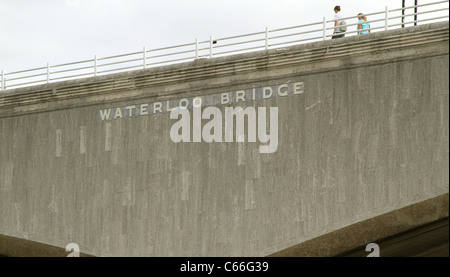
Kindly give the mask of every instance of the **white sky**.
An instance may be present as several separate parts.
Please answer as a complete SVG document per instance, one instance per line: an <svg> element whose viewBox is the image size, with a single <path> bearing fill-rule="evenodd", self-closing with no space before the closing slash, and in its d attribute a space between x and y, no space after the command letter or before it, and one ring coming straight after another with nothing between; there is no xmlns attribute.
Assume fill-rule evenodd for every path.
<svg viewBox="0 0 450 277"><path fill-rule="evenodd" d="M267 25L271 29L298 25L321 21L324 16L328 19L333 19L333 7L340 4L342 11L344 17L355 15L360 12L367 13L381 11L387 6L391 9L401 7L401 0L246 0L79 0L0 0L0 71L9 72L45 66L47 62L55 64L91 59L95 55L102 57L139 51L145 46L149 49L193 42L197 36L201 40L209 40L210 34L216 38L263 31ZM417 0L422 4L437 0ZM414 5L414 0L407 0L407 5Z"/></svg>

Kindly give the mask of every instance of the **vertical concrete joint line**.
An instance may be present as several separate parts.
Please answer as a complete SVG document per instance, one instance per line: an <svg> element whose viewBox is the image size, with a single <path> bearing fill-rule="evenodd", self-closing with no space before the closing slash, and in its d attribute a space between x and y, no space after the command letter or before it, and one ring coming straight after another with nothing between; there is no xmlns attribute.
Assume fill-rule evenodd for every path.
<svg viewBox="0 0 450 277"><path fill-rule="evenodd" d="M106 123L105 128L105 151L111 151L111 123Z"/></svg>
<svg viewBox="0 0 450 277"><path fill-rule="evenodd" d="M62 153L62 131L61 129L57 129L56 132L56 157L61 157Z"/></svg>
<svg viewBox="0 0 450 277"><path fill-rule="evenodd" d="M245 205L244 209L246 210L250 210L254 208L254 203L255 203L254 199L253 184L253 180L246 180L245 183Z"/></svg>
<svg viewBox="0 0 450 277"><path fill-rule="evenodd" d="M190 176L191 172L189 171L182 171L181 188L181 199L182 201L186 201L189 200L189 192L190 180Z"/></svg>
<svg viewBox="0 0 450 277"><path fill-rule="evenodd" d="M245 143L239 143L238 146L238 158L237 165L245 165L245 157L246 159L245 152L246 152ZM237 141L240 141L244 142L245 137L244 135L240 135Z"/></svg>
<svg viewBox="0 0 450 277"><path fill-rule="evenodd" d="M86 152L86 126L81 126L80 129L80 154L85 154Z"/></svg>

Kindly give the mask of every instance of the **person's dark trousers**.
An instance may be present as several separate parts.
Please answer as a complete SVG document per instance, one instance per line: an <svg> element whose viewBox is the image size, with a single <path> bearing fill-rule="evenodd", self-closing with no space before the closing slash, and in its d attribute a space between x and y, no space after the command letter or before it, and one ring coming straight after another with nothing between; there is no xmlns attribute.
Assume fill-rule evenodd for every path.
<svg viewBox="0 0 450 277"><path fill-rule="evenodd" d="M340 34L338 33L334 35L333 34L332 39L336 39L340 38L345 37L345 34Z"/></svg>

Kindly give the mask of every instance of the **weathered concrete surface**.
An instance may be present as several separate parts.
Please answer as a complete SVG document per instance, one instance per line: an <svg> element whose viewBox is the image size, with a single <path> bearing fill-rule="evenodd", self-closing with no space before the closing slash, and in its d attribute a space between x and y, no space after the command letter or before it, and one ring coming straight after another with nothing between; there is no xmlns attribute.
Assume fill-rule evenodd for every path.
<svg viewBox="0 0 450 277"><path fill-rule="evenodd" d="M448 67L448 23L443 23L280 49L220 58L107 76L14 90L0 96L0 234L64 248L69 242L79 243L81 252L98 256L259 256L268 255L357 223L449 192L448 149ZM273 155L258 153L259 143L173 143L168 135L173 122L167 113L101 122L96 111L100 109L284 84L304 81L305 92L301 95L241 103L240 106L279 107L279 147Z"/></svg>
<svg viewBox="0 0 450 277"><path fill-rule="evenodd" d="M368 219L299 244L270 255L272 257L321 257L344 256L366 256L369 254L364 250L367 244L375 242L379 244L383 257L387 257L387 251L381 243L392 237L402 233L409 233L431 222L446 220L448 225L449 207L449 194L444 194L391 212ZM413 256L413 250L408 255L408 248L404 246L404 251L394 251L395 254L406 256ZM438 239L447 243L448 250L448 234ZM423 242L422 245L416 245L416 247L421 247L421 250L430 246ZM353 251L358 248L362 249L358 251Z"/></svg>
<svg viewBox="0 0 450 277"><path fill-rule="evenodd" d="M449 242L448 224L449 208L449 194L444 194L397 210L362 221L299 244L269 255L271 257L314 257L353 256L360 257L369 255L364 249L368 243L377 242L381 250L381 256L385 257L392 256L432 256L437 257L448 256ZM71 253L63 248L9 236L0 235L0 251L1 255L12 257L64 257ZM90 256L80 252L80 257L86 257ZM419 244L416 240L419 236L421 240ZM415 240L411 243L411 236ZM436 232L437 227L441 227Z"/></svg>

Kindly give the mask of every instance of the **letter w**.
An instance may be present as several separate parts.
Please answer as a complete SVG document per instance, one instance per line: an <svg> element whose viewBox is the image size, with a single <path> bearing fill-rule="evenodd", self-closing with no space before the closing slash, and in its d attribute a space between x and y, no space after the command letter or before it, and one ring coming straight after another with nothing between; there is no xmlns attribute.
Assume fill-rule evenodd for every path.
<svg viewBox="0 0 450 277"><path fill-rule="evenodd" d="M100 113L101 120L109 120L110 116L111 109L107 109L105 110L101 110L99 111Z"/></svg>

